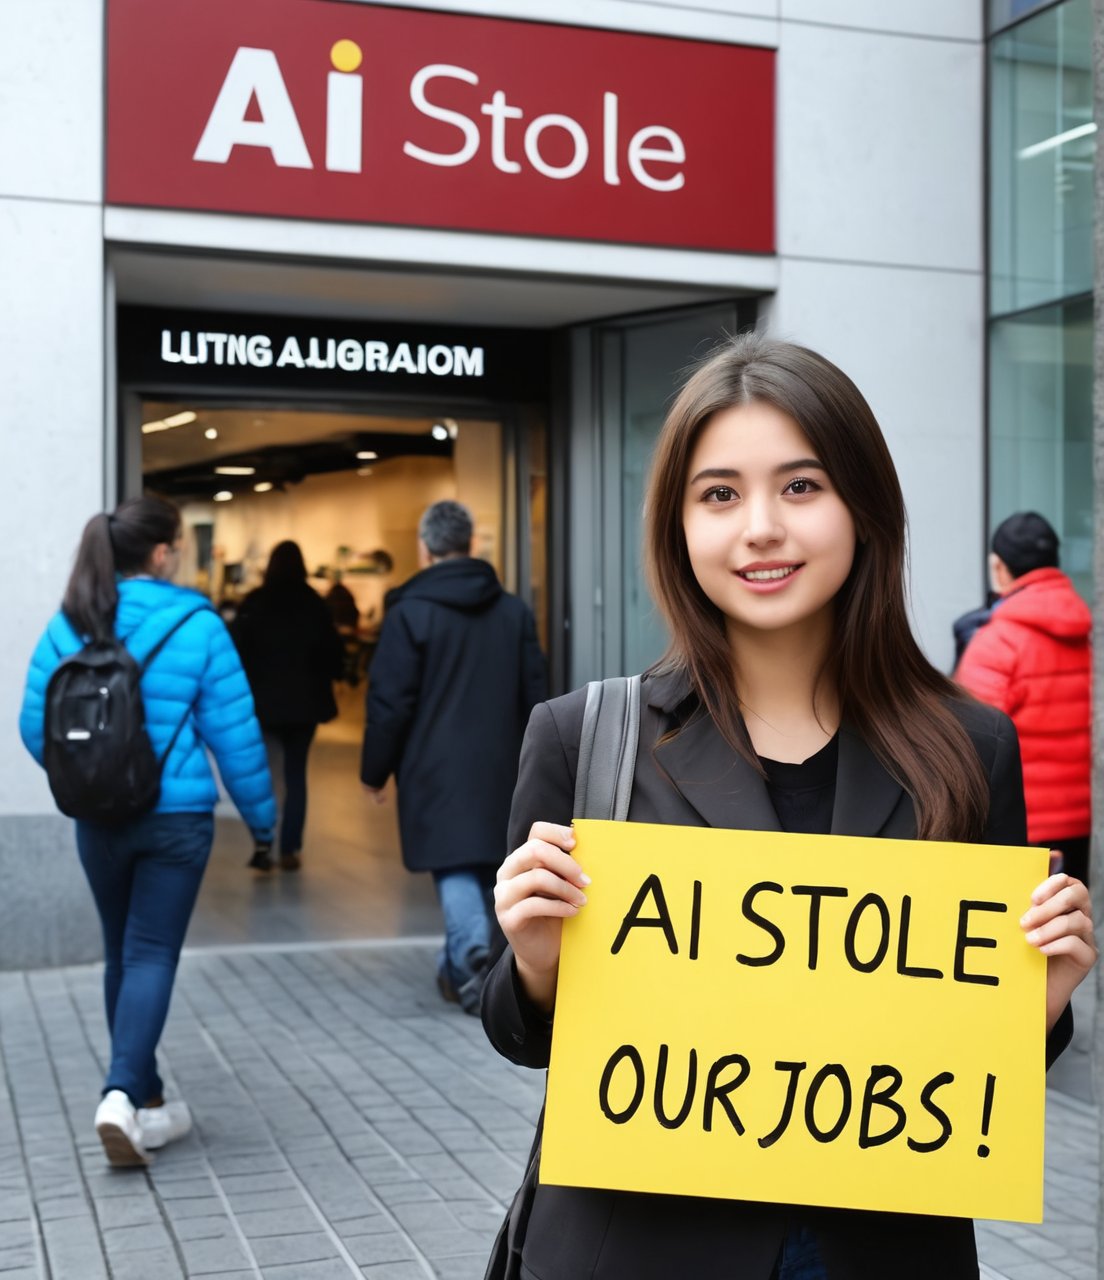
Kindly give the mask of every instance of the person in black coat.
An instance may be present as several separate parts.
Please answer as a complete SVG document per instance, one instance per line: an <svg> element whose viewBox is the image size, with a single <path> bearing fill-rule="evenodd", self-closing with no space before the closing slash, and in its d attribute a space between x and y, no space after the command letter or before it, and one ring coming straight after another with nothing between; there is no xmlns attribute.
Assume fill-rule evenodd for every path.
<svg viewBox="0 0 1104 1280"><path fill-rule="evenodd" d="M338 574L326 596L325 601L335 627L354 634L359 624L359 610L354 596Z"/></svg>
<svg viewBox="0 0 1104 1280"><path fill-rule="evenodd" d="M442 501L428 508L419 524L420 573L388 594L387 609L370 675L361 768L362 783L381 801L388 776L396 776L403 861L408 870L432 872L445 920L446 942L438 963L438 985L444 998L458 1000L467 1012L477 1013L484 965L491 939L489 895L506 842L508 816L524 727L532 707L546 696L546 671L531 610L520 599L504 591L491 565L470 555L473 525L469 511L458 502Z"/></svg>
<svg viewBox="0 0 1104 1280"><path fill-rule="evenodd" d="M1024 845L1027 825L1015 728L1004 714L976 703L927 663L909 629L904 592L905 511L898 479L878 424L858 389L838 368L809 350L749 333L725 345L695 373L675 400L658 441L646 503L645 554L651 587L672 636L669 651L642 680L639 736L629 821L724 828ZM543 1185L536 1186L522 1249L522 1280L682 1280L932 1280L977 1280L978 1266L972 1224L966 1219ZM523 747L510 827L511 852L498 873L495 908L508 946L489 973L483 992L483 1024L499 1053L527 1067L548 1066L563 920L585 910L588 878L576 857L571 823L584 701L581 691L535 708ZM1056 874L1035 889L1020 922L1028 941L1047 957L1045 1026L1048 1064L1072 1037L1069 997L1097 959L1088 891L1074 878ZM1023 1010L1026 1029L1042 1012Z"/></svg>
<svg viewBox="0 0 1104 1280"><path fill-rule="evenodd" d="M257 713L274 764L282 762L283 797L279 837L280 866L287 871L299 870L307 801L307 760L317 726L334 718L338 712L331 683L343 674L343 646L325 602L307 583L307 570L298 544L284 540L272 550L262 586L245 597L231 630L252 690ZM258 845L248 865L265 872L273 867L269 849Z"/></svg>

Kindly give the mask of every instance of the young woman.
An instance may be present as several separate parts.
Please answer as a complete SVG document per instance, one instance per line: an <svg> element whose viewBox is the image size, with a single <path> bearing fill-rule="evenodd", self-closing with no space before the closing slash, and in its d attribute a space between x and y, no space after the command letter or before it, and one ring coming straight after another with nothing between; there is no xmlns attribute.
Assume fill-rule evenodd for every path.
<svg viewBox="0 0 1104 1280"><path fill-rule="evenodd" d="M178 558L182 523L176 507L152 496L125 501L114 513L94 516L85 528L61 608L48 625L32 657L20 721L22 740L39 763L43 763L46 690L57 665L91 641L117 637L139 658L169 635L142 675L141 690L148 735L156 757L164 756L159 800L151 813L116 826L80 820L76 824L77 849L101 919L105 953L104 989L112 1056L94 1124L112 1165L147 1164L147 1152L185 1134L192 1125L185 1102L165 1102L154 1054L166 1019L179 955L212 845L217 791L206 752L213 754L226 787L256 839L271 841L275 810L265 753L245 676L225 626L205 598L170 582Z"/></svg>
<svg viewBox="0 0 1104 1280"><path fill-rule="evenodd" d="M905 516L899 483L880 429L862 395L839 369L809 350L747 334L726 346L691 377L669 413L657 447L646 504L646 558L651 587L672 636L670 650L642 682L640 735L629 821L1023 845L1026 837L1019 749L1008 718L965 697L924 659L909 630L904 599ZM979 1274L971 1223L954 1219L538 1186L525 1237L523 1276L548 1280L583 1276L763 1280L955 1280ZM585 908L587 877L573 856L572 805L584 696L581 691L536 707L523 748L511 822L511 852L497 875L497 915L510 945L488 978L482 1011L488 1035L502 1054L532 1068L548 1065L562 920ZM1095 959L1088 893L1080 882L1056 875L1037 888L1023 918L1028 939L1048 957L1047 1000L1048 1062L1063 1049L1073 1031L1068 999Z"/></svg>
<svg viewBox="0 0 1104 1280"><path fill-rule="evenodd" d="M335 718L337 711L332 682L342 675L345 651L325 601L309 586L302 552L295 541L282 541L272 551L262 585L245 598L231 629L250 683L275 777L283 782L279 842L280 866L287 871L299 870L307 803L307 760L317 725ZM256 849L249 865L261 871L271 871L272 863L267 848Z"/></svg>

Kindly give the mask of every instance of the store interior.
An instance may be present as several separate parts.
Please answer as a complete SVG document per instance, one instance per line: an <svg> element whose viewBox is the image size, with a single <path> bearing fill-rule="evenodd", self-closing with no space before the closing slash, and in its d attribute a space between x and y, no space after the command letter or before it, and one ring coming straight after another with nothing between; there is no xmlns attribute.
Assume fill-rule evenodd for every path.
<svg viewBox="0 0 1104 1280"><path fill-rule="evenodd" d="M441 928L430 879L402 870L392 782L381 805L361 789L358 766L367 686L387 592L417 572L417 524L423 510L434 501L453 497L470 507L475 523L473 554L491 562L508 588L517 589L515 478L510 436L503 421L493 416L459 416L430 409L347 411L280 405L198 403L148 399L141 405L143 487L177 503L186 529L177 581L207 594L230 624L242 599L262 581L269 554L278 541L293 539L302 549L312 587L325 599L338 583L355 601L356 616L339 619L346 652L345 675L334 687L339 716L318 729L309 760L307 824L300 872L247 870L252 842L227 798L219 802L216 844L189 937L190 946L234 946L437 934ZM543 525L544 469L541 457L528 460L529 525ZM532 594L543 601L543 582L531 582ZM543 556L528 571L543 579Z"/></svg>

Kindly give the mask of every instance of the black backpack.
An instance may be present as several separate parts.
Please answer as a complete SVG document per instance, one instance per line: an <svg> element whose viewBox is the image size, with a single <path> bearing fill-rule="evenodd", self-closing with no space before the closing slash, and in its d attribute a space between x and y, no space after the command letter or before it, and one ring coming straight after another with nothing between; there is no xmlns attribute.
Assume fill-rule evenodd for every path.
<svg viewBox="0 0 1104 1280"><path fill-rule="evenodd" d="M48 682L45 695L44 762L51 791L61 812L73 818L107 824L121 824L151 812L159 799L162 768L188 718L191 708L177 727L164 753L158 759L147 734L140 682L145 671L174 633L191 617L210 606L202 605L179 618L140 663L119 639L90 643L61 661Z"/></svg>

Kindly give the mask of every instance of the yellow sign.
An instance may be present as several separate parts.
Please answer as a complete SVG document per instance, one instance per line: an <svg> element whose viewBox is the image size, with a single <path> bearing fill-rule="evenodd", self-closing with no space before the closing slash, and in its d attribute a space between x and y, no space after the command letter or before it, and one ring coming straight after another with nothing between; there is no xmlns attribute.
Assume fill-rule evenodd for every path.
<svg viewBox="0 0 1104 1280"><path fill-rule="evenodd" d="M540 1176L544 1183L971 1217L1041 1221L1044 1107L1045 958L1027 943L1018 922L1047 871L1047 854L1034 849L721 830L579 820L575 855L592 879L586 906L564 926Z"/></svg>

